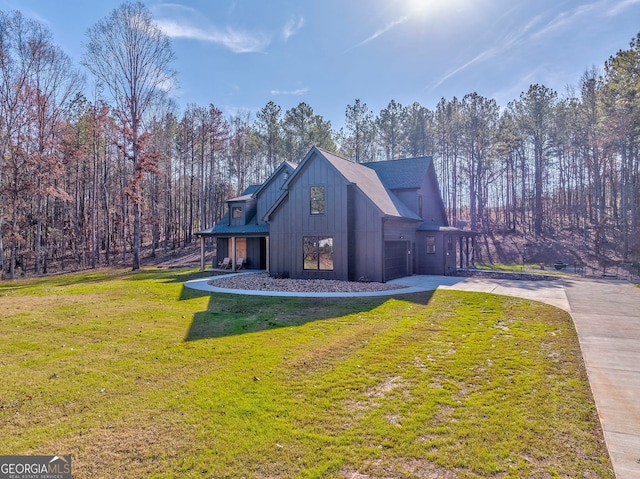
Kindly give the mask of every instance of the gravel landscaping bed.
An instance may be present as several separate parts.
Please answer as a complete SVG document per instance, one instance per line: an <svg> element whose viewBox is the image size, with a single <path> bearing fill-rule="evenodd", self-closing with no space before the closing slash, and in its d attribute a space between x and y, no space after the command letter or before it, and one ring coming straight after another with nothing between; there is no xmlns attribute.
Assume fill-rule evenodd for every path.
<svg viewBox="0 0 640 479"><path fill-rule="evenodd" d="M292 279L288 278L284 279L271 277L268 273L261 272L230 276L219 276L209 281L210 285L221 288L245 290L273 291L292 292L341 292L354 293L384 291L404 288L404 286L373 282L357 282L319 279Z"/></svg>

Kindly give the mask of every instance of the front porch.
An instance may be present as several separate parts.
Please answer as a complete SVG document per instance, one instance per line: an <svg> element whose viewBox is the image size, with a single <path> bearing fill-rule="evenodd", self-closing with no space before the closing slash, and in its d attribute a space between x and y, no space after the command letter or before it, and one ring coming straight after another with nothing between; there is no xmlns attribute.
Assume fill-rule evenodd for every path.
<svg viewBox="0 0 640 479"><path fill-rule="evenodd" d="M269 245L269 236L220 236L199 231L198 235L200 242L200 269L203 271L207 269L206 259L207 255L206 244L206 238L214 238L214 253L211 259L211 267L214 269L222 269L231 271L235 271L240 268L244 269L259 270L268 270L269 258L268 259ZM223 265L224 260L228 258L228 263Z"/></svg>

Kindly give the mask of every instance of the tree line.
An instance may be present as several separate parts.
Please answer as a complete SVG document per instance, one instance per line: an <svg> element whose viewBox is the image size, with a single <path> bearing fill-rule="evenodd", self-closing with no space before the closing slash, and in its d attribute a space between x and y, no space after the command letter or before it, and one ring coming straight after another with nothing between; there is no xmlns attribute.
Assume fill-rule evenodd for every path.
<svg viewBox="0 0 640 479"><path fill-rule="evenodd" d="M225 200L241 193L247 186L263 182L283 160L297 164L314 144L357 162L374 161L433 155L449 221L485 233L497 231L543 236L566 230L580 233L593 252L602 253L606 247L628 260L637 260L640 252L639 218L640 196L640 34L599 69L586 70L577 86L561 94L537 83L505 106L475 93L440 101L433 110L416 103L404 106L393 100L376 114L359 98L346 107L344 127L337 130L304 101L286 111L272 101L255 113L247 111L226 115L214 105L189 105L180 113L168 94L175 84L170 43L142 3L125 3L89 30L82 63L95 85L87 96L85 76L55 44L45 26L16 12L0 12L0 269L5 278L28 271L39 274L54 270L92 268L126 260L139 269L142 246L152 255L173 251L193 243L196 231L212 226L225 212Z"/></svg>

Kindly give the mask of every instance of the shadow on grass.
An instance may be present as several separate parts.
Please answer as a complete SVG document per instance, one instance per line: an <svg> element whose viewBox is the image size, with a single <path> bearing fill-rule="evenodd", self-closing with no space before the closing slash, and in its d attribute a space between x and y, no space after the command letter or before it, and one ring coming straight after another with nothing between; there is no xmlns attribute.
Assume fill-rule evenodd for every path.
<svg viewBox="0 0 640 479"><path fill-rule="evenodd" d="M12 280L10 279L0 281L0 291L4 291L17 290L29 288L36 288L44 286L51 287L61 287L92 283L99 283L109 281L116 279L123 278L130 274L129 270L114 268L104 268L81 271L75 271L63 272L35 277L20 278Z"/></svg>
<svg viewBox="0 0 640 479"><path fill-rule="evenodd" d="M153 279L165 283L183 283L190 280L211 276L212 272L203 272L198 269L190 267L181 267L179 268L147 268L134 272L130 272L130 275L125 279L132 281L137 281Z"/></svg>
<svg viewBox="0 0 640 479"><path fill-rule="evenodd" d="M310 322L354 314L369 312L388 301L396 300L427 305L435 292L427 292L396 296L336 298L248 296L219 293L212 294L206 311L196 313L184 340L189 341L237 335L279 328L300 326ZM184 287L180 299L188 299L210 293L199 292Z"/></svg>
<svg viewBox="0 0 640 479"><path fill-rule="evenodd" d="M62 287L111 281L120 279L126 281L144 281L153 279L168 283L183 283L189 280L213 276L221 273L215 272L202 272L191 267L177 268L146 268L136 271L126 268L116 268L107 267L81 271L72 271L40 276L0 281L0 291L17 290L44 286L51 287Z"/></svg>

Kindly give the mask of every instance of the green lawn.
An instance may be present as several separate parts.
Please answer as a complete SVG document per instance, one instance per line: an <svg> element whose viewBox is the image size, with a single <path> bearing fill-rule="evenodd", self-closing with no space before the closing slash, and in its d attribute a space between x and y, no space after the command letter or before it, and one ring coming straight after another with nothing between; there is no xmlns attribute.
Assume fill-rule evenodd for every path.
<svg viewBox="0 0 640 479"><path fill-rule="evenodd" d="M72 454L74 478L202 477L211 478L423 478L614 477L570 317L564 312L542 304L491 295L445 291L376 299L273 298L199 293L183 287L182 282L199 275L189 270L151 270L137 273L109 270L0 284L0 454Z"/></svg>

